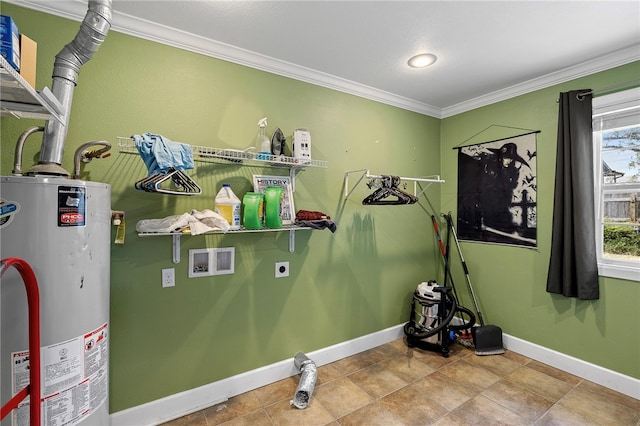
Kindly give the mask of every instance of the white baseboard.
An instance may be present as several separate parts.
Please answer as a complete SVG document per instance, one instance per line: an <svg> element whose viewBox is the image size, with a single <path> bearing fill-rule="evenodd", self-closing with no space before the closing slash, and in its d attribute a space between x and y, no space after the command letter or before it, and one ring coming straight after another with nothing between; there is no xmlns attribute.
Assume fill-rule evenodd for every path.
<svg viewBox="0 0 640 426"><path fill-rule="evenodd" d="M293 354L291 358L190 390L111 414L110 419L112 426L129 426L156 425L188 414L225 401L229 398L300 373L293 364ZM508 335L503 334L504 347L507 349L635 398L640 400L640 380L616 372ZM384 344L404 336L402 324L306 354L318 367Z"/></svg>
<svg viewBox="0 0 640 426"><path fill-rule="evenodd" d="M300 373L293 363L293 353L291 358L209 384L111 414L110 419L111 426L131 426L154 425L171 420L225 401L229 398L286 378ZM318 367L384 344L404 336L403 325L396 326L309 353L305 353Z"/></svg>
<svg viewBox="0 0 640 426"><path fill-rule="evenodd" d="M567 355L509 335L503 333L503 341L505 348L522 355L541 362L603 386L616 391L640 400L640 380Z"/></svg>

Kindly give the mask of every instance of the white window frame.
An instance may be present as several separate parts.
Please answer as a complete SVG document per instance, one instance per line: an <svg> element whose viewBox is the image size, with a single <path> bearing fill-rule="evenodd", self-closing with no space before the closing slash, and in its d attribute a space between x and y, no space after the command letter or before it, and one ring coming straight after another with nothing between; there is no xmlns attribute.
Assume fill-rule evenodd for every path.
<svg viewBox="0 0 640 426"><path fill-rule="evenodd" d="M611 192L624 192L640 190L640 183L634 183L624 184L624 188L620 188L621 185L603 184L602 171L602 137L603 129L599 128L597 124L600 118L622 110L640 108L640 87L629 90L599 97L593 98L593 112L594 128L593 139L594 143L595 197L595 221L597 254L599 275L603 276L623 279L640 282L640 261L630 261L607 258L603 257L603 231L604 225L602 195L604 191Z"/></svg>

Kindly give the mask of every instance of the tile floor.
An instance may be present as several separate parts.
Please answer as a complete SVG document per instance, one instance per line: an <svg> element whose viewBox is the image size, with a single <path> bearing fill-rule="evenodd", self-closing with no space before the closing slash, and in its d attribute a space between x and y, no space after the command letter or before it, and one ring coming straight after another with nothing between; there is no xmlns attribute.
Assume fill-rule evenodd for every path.
<svg viewBox="0 0 640 426"><path fill-rule="evenodd" d="M507 351L504 355L476 356L473 351L458 344L452 344L450 358L445 358L436 353L406 346L403 338L318 368L318 376L314 392L306 409L301 410L289 405L299 381L298 375L234 397L225 402L164 424L164 426L306 425L379 425L383 426L404 425L623 425L640 426L640 401L515 353Z"/></svg>

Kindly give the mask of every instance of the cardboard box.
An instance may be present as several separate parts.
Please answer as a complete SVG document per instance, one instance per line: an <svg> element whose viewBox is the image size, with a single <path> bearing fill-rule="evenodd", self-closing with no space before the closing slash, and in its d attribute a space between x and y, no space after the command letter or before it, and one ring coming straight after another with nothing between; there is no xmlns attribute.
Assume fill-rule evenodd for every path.
<svg viewBox="0 0 640 426"><path fill-rule="evenodd" d="M36 72L37 50L37 43L23 34L20 34L20 74L35 90L36 84Z"/></svg>
<svg viewBox="0 0 640 426"><path fill-rule="evenodd" d="M18 71L20 70L20 59L19 36L17 25L10 16L0 15L0 54L7 60L10 65Z"/></svg>

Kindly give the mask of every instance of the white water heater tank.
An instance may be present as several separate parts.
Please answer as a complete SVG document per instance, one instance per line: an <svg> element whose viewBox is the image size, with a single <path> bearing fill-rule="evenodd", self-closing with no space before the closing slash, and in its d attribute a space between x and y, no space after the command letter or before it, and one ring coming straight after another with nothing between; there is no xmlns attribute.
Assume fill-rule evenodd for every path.
<svg viewBox="0 0 640 426"><path fill-rule="evenodd" d="M108 184L44 176L28 177L0 177L0 233L2 258L18 257L24 259L32 267L38 281L40 298L41 406L42 425L68 425L107 426L109 422L108 404L109 380L109 319L111 190ZM0 393L2 406L29 381L28 323L26 293L21 277L15 268L7 268L0 281L0 378L1 382ZM2 421L1 426L29 426L29 400L28 396L22 404Z"/></svg>

